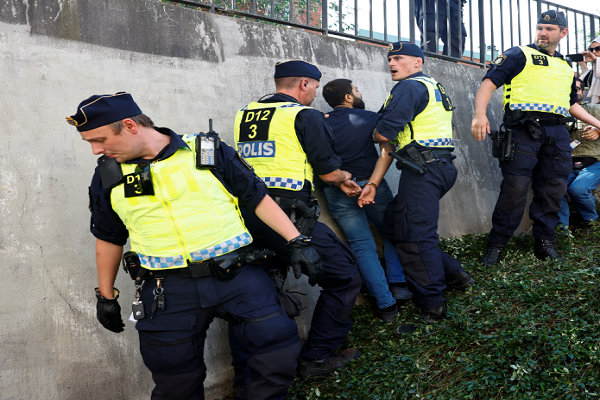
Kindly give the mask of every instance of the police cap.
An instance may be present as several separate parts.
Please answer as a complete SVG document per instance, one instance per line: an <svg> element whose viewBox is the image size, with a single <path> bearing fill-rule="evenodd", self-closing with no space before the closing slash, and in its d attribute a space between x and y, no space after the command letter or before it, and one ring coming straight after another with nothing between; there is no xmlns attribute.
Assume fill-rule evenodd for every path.
<svg viewBox="0 0 600 400"><path fill-rule="evenodd" d="M79 132L91 130L127 118L143 113L135 102L130 94L125 92L119 92L113 95L94 95L83 101L78 106L76 114L66 118L68 123L76 127Z"/></svg>
<svg viewBox="0 0 600 400"><path fill-rule="evenodd" d="M561 12L554 10L548 10L540 15L540 17L537 23L540 24L551 24L563 26L567 26L567 21L563 12Z"/></svg>
<svg viewBox="0 0 600 400"><path fill-rule="evenodd" d="M388 57L395 55L406 55L418 57L422 58L424 63L424 54L420 47L413 43L405 41L400 41L389 44L388 49Z"/></svg>
<svg viewBox="0 0 600 400"><path fill-rule="evenodd" d="M305 77L312 78L319 81L322 75L319 69L314 65L310 63L300 60L289 60L282 62L276 63L275 70L274 78L297 77Z"/></svg>

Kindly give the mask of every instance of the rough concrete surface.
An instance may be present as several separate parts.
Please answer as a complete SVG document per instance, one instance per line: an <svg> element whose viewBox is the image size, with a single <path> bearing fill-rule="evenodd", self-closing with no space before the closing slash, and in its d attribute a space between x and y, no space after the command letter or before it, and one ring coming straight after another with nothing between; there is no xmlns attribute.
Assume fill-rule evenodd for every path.
<svg viewBox="0 0 600 400"><path fill-rule="evenodd" d="M0 399L147 399L153 384L139 354L137 334L131 322L127 322L125 332L117 335L102 328L96 320L93 289L96 285L94 239L90 233L87 190L97 158L63 118L75 112L76 104L91 95L130 91L142 109L160 126L167 126L182 134L208 130L208 118L225 140L232 141L234 114L243 105L275 90L272 80L274 62L292 58L304 59L322 67L323 83L340 76L352 79L362 91L368 108L376 111L393 85L387 72L384 48L256 23L143 0L4 0L0 6L0 122L0 215L0 259L4 277L0 284ZM457 107L455 116L459 178L455 187L442 201L440 235L447 236L488 231L491 213L499 190L500 176L496 161L491 158L489 142L479 143L471 139L470 130L474 95L484 71L477 68L427 58L424 70L444 84ZM217 322L211 326L205 350L208 367L207 398L214 399L226 391L225 383L232 378L225 323ZM290 280L289 287L309 293L309 310L297 319L303 337L319 290L309 287L305 280ZM122 273L117 278L123 317L127 318L134 291L130 279ZM494 125L500 120L500 93L496 93L488 113ZM387 174L391 187L397 187L398 170ZM327 112L326 103L319 97L314 106ZM322 220L332 223L326 214Z"/></svg>

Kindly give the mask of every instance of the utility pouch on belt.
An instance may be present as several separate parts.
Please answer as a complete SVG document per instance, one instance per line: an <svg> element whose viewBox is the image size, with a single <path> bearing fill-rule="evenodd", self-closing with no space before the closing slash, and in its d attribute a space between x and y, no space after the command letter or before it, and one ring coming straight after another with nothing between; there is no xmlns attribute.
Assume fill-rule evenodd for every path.
<svg viewBox="0 0 600 400"><path fill-rule="evenodd" d="M501 124L499 131L492 132L492 153L493 157L497 158L500 162L507 161L511 161L514 159L515 145L514 141L512 139L512 129L506 129L505 125Z"/></svg>
<svg viewBox="0 0 600 400"><path fill-rule="evenodd" d="M294 318L300 315L301 311L307 308L302 302L298 295L307 295L299 292L293 292L281 290L282 291L278 291L278 295L280 302L289 318Z"/></svg>
<svg viewBox="0 0 600 400"><path fill-rule="evenodd" d="M139 257L137 253L133 251L127 251L123 256L123 268L125 272L129 274L131 279L135 281L142 268L141 263Z"/></svg>
<svg viewBox="0 0 600 400"><path fill-rule="evenodd" d="M229 280L233 278L235 274L237 267L242 265L239 261L240 257L237 253L233 252L210 259L210 266L213 276L220 280Z"/></svg>

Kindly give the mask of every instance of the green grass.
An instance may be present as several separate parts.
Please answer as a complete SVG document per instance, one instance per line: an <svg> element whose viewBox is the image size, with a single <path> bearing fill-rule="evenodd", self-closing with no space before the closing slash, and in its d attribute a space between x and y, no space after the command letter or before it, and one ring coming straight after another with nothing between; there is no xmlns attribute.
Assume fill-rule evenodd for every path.
<svg viewBox="0 0 600 400"><path fill-rule="evenodd" d="M561 236L556 242L567 262L541 262L533 256L533 237L525 234L511 239L501 264L490 267L480 266L478 262L486 247L487 235L468 235L454 239L441 241L442 248L463 262L463 267L475 279L476 285L465 292L451 292L447 294L449 319L429 326L418 323L416 332L398 337L393 334L399 324L419 322L418 311L412 304L401 309L398 323L385 324L377 318L374 305L355 306L352 317L353 327L343 347L357 347L363 355L346 369L324 380L296 380L288 398L294 400L317 399L583 399L600 398L599 280L600 272L600 226L595 225L589 230Z"/></svg>

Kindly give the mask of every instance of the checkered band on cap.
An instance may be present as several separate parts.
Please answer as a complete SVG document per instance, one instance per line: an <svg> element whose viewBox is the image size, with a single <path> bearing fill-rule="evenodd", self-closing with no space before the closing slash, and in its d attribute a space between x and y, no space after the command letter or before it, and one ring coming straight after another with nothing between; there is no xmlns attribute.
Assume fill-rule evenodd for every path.
<svg viewBox="0 0 600 400"><path fill-rule="evenodd" d="M234 238L221 243L207 249L201 250L190 254L191 260L194 261L202 261L219 256L225 254L229 253L239 248L247 245L251 243L251 237L247 232Z"/></svg>
<svg viewBox="0 0 600 400"><path fill-rule="evenodd" d="M430 147L453 147L455 146L454 142L452 138L436 138L434 139L416 140L417 143L423 146Z"/></svg>
<svg viewBox="0 0 600 400"><path fill-rule="evenodd" d="M511 110L515 110L515 109L519 110L528 111L538 111L559 114L565 116L570 116L570 115L567 109L563 107L558 107L556 111L553 112L554 106L550 104L536 103L515 103L510 105Z"/></svg>
<svg viewBox="0 0 600 400"><path fill-rule="evenodd" d="M303 183L304 182L288 178L270 177L260 177L265 183L267 187L284 188L295 190L299 190L303 188Z"/></svg>
<svg viewBox="0 0 600 400"><path fill-rule="evenodd" d="M234 238L206 249L195 252L190 254L190 260L195 262L198 261L202 261L219 256L220 255L226 254L251 243L251 237L247 232ZM187 263L183 256L163 257L145 256L138 253L142 267L150 269L182 268L187 266Z"/></svg>

